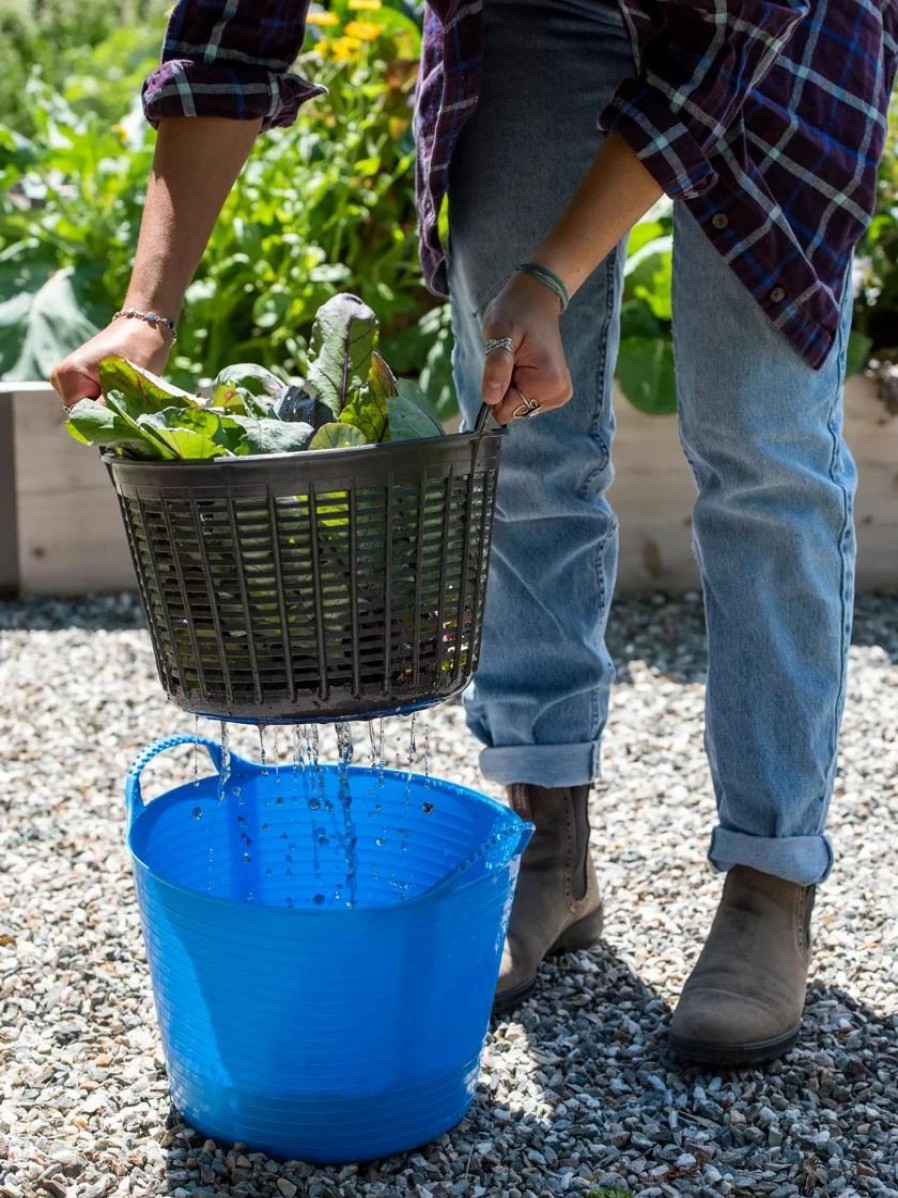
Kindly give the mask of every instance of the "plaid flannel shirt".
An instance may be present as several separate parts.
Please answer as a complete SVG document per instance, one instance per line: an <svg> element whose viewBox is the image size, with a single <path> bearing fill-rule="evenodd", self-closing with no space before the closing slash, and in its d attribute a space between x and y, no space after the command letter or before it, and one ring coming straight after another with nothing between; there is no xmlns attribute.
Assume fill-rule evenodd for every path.
<svg viewBox="0 0 898 1198"><path fill-rule="evenodd" d="M886 140L888 103L898 57L898 0L618 0L633 47L634 69L604 112L595 114L601 128L626 140L670 197L688 204L709 238L777 328L813 367L821 366L835 342L844 287L849 286L851 254L874 210L878 162ZM161 65L144 83L143 100L148 120L195 114L262 119L264 129L293 122L300 104L321 91L288 71L303 41L308 0L180 0L170 18ZM416 95L417 189L422 264L427 284L439 294L446 294L445 253L437 228L453 147L479 96L482 0L432 0L425 13L422 58Z"/></svg>

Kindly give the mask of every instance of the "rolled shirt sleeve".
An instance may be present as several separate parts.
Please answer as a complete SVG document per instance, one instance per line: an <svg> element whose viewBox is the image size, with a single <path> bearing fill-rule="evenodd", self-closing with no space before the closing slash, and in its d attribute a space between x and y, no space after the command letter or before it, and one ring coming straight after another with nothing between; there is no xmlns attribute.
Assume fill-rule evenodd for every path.
<svg viewBox="0 0 898 1198"><path fill-rule="evenodd" d="M660 18L644 41L638 34L639 21L628 20L639 72L622 84L600 118L600 128L625 140L671 199L696 197L713 184L717 177L712 160L713 149L731 127L751 90L762 81L810 8L808 0L660 0L655 9ZM622 0L623 15L628 16L628 0Z"/></svg>
<svg viewBox="0 0 898 1198"><path fill-rule="evenodd" d="M212 116L249 120L262 118L262 130L292 124L302 103L327 90L288 71L303 44L309 0L179 0L171 15L163 45L161 65L145 79L141 95L146 118L155 128L165 116Z"/></svg>

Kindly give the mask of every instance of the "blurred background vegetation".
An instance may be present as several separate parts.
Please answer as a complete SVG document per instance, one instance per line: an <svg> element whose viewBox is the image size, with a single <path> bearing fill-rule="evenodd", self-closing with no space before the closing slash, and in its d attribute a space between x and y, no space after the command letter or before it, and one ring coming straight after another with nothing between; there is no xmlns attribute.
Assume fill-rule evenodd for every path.
<svg viewBox="0 0 898 1198"><path fill-rule="evenodd" d="M256 361L288 378L303 374L308 336L315 310L336 291L353 290L379 314L384 354L399 373L419 377L435 411L446 419L456 408L450 378L451 335L447 308L425 291L418 266L413 190L411 102L420 48L420 0L338 0L314 12L297 71L329 87L329 94L308 104L295 126L262 137L229 200L190 292L169 374L188 387L233 361ZM44 378L59 356L103 324L124 295L154 140L139 108L139 84L157 62L169 0L0 0L0 379ZM618 377L628 398L646 411L671 411L674 404L670 317L670 214L663 203L636 228L630 242ZM858 290L850 367L860 369L871 355L898 359L898 103L894 103L890 146L880 172L880 208L859 254Z"/></svg>

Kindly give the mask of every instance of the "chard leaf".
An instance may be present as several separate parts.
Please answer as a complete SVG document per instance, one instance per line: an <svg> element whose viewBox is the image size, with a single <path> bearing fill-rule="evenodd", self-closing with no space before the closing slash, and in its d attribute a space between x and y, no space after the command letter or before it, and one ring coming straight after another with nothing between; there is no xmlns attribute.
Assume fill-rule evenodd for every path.
<svg viewBox="0 0 898 1198"><path fill-rule="evenodd" d="M209 409L227 411L233 414L258 418L276 418L274 405L272 401L265 397L255 395L241 386L230 383L223 383L216 386L208 405Z"/></svg>
<svg viewBox="0 0 898 1198"><path fill-rule="evenodd" d="M156 412L170 407L195 408L202 406L202 401L196 396L188 393L118 355L110 355L100 361L98 370L101 386L105 397L112 390L119 392L122 398L122 403L133 416L143 412Z"/></svg>
<svg viewBox="0 0 898 1198"><path fill-rule="evenodd" d="M390 368L382 357L375 350L371 356L371 365L367 385L362 388L355 399L343 409L340 419L360 430L368 443L378 443L390 440L387 400L398 394L397 381Z"/></svg>
<svg viewBox="0 0 898 1198"><path fill-rule="evenodd" d="M154 434L171 452L174 457L184 460L203 460L233 455L202 433L194 429L183 427L170 427L160 424L149 426ZM157 415L152 414L142 419L142 427L148 427L147 422L158 420Z"/></svg>
<svg viewBox="0 0 898 1198"><path fill-rule="evenodd" d="M328 406L335 420L339 419L345 407L354 402L368 380L373 352L376 345L378 325L373 311L354 295L340 293L323 305L318 311L312 332L309 352L310 364L306 381L308 390Z"/></svg>
<svg viewBox="0 0 898 1198"><path fill-rule="evenodd" d="M70 409L66 423L67 430L72 437L83 444L114 447L126 449L144 457L159 457L154 444L109 407L91 399L82 399Z"/></svg>
<svg viewBox="0 0 898 1198"><path fill-rule="evenodd" d="M157 413L145 414L138 418L139 427L148 430L172 450L178 458L186 460L200 460L212 457L241 455L248 453L242 428L234 416L205 408L187 410L171 408Z"/></svg>
<svg viewBox="0 0 898 1198"><path fill-rule="evenodd" d="M399 379L397 383L399 394L387 400L390 440L395 441L410 440L445 435L442 425L422 407L423 395L417 385L406 379Z"/></svg>
<svg viewBox="0 0 898 1198"><path fill-rule="evenodd" d="M153 456L165 460L172 460L177 457L176 453L170 449L164 441L160 440L153 429L142 427L130 409L133 405L128 402L123 394L115 389L111 389L104 394L105 403L125 425L130 428L133 436L144 441L153 451Z"/></svg>
<svg viewBox="0 0 898 1198"><path fill-rule="evenodd" d="M242 428L245 448L240 453L259 454L294 452L308 448L314 432L310 424L295 422L285 422L275 419L257 419L250 417L233 416L229 418Z"/></svg>
<svg viewBox="0 0 898 1198"><path fill-rule="evenodd" d="M252 363L240 363L225 367L218 373L213 381L213 389L217 390L220 387L235 387L253 396L274 401L278 400L287 387L285 383L265 367Z"/></svg>
<svg viewBox="0 0 898 1198"><path fill-rule="evenodd" d="M369 444L363 432L352 424L332 422L320 427L315 433L308 445L309 450L319 450L345 448Z"/></svg>

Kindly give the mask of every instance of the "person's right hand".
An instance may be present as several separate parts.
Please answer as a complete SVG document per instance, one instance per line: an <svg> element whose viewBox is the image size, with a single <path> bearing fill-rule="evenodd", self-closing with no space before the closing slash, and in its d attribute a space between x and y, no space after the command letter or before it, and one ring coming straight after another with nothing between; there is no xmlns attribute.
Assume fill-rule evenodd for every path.
<svg viewBox="0 0 898 1198"><path fill-rule="evenodd" d="M99 398L101 394L98 369L100 361L107 356L120 355L137 365L156 374L162 374L170 353L172 341L170 334L165 330L140 320L119 317L56 365L50 373L50 383L61 397L65 407L69 408L83 398Z"/></svg>

